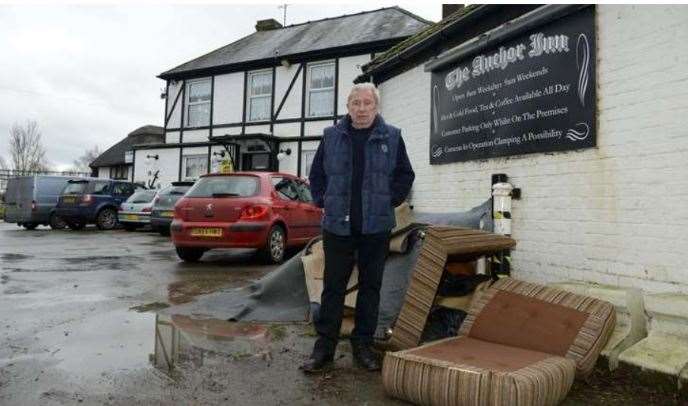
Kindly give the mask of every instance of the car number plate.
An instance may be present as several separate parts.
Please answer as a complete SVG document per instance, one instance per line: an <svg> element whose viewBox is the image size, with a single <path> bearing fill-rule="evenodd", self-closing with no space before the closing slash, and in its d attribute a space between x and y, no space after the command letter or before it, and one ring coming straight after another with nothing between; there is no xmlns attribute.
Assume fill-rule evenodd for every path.
<svg viewBox="0 0 688 406"><path fill-rule="evenodd" d="M63 200L64 203L75 203L76 199L73 197L64 197Z"/></svg>
<svg viewBox="0 0 688 406"><path fill-rule="evenodd" d="M161 214L162 217L173 217L173 211L162 211Z"/></svg>
<svg viewBox="0 0 688 406"><path fill-rule="evenodd" d="M191 232L191 236L198 237L222 237L222 229L220 228L194 228Z"/></svg>
<svg viewBox="0 0 688 406"><path fill-rule="evenodd" d="M129 215L125 215L124 218L126 220L137 221L139 220L139 216L138 215L134 215L128 214Z"/></svg>

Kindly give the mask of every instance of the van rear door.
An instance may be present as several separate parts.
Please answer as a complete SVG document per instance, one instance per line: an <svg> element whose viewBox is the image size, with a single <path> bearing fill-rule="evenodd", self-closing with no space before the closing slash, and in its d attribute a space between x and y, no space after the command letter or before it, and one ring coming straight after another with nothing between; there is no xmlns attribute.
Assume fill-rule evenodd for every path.
<svg viewBox="0 0 688 406"><path fill-rule="evenodd" d="M32 201L34 200L34 176L22 176L9 179L5 196L6 206L4 220L9 223L21 223L31 220Z"/></svg>

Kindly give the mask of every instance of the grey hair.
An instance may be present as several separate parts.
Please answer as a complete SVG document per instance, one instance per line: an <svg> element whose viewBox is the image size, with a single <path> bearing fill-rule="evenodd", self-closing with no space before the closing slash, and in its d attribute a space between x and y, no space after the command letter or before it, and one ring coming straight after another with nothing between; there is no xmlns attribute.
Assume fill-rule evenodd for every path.
<svg viewBox="0 0 688 406"><path fill-rule="evenodd" d="M369 82L359 83L353 85L348 96L347 103L351 98L354 93L365 90L367 91L371 91L375 100L377 107L380 103L380 97L378 89L376 88L374 84Z"/></svg>

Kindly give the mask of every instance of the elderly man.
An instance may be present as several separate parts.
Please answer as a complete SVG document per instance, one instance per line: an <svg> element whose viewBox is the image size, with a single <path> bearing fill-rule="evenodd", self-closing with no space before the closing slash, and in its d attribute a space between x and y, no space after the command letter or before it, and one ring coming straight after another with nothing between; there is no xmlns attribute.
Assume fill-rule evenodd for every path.
<svg viewBox="0 0 688 406"><path fill-rule="evenodd" d="M371 346L377 323L380 291L385 261L388 252L390 232L395 225L394 208L406 199L415 177L399 129L385 123L378 113L379 93L373 84L366 83L353 86L347 102L348 114L335 125L324 130L324 135L314 158L309 176L312 195L316 204L325 209L322 224L325 262L323 290L319 315L314 322L319 335L310 358L301 368L306 372L316 372L331 367L340 332L346 288L355 263L359 270L357 299L355 313L355 326L351 338L354 360L361 367L371 371L380 369L380 361Z"/></svg>

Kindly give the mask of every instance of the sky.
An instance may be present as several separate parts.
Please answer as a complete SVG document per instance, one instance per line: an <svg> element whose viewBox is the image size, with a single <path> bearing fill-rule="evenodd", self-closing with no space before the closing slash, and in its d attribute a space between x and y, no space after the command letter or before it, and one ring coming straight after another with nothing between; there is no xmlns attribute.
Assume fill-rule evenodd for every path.
<svg viewBox="0 0 688 406"><path fill-rule="evenodd" d="M159 1L140 4L129 2L70 4L41 3L31 4L0 4L0 156L9 161L8 141L10 128L14 123L23 124L28 120L37 120L50 169L65 170L88 149L98 146L102 152L116 143L138 127L149 124L162 126L164 102L160 97L166 83L156 77L160 73L252 33L256 20L270 18L282 21L284 10L277 8L280 3L251 5L226 3L192 4L167 4ZM289 4L287 8L287 25L396 5L406 9L428 20L437 21L441 18L441 3L425 3L362 2L351 4L332 4L321 2L309 4Z"/></svg>

